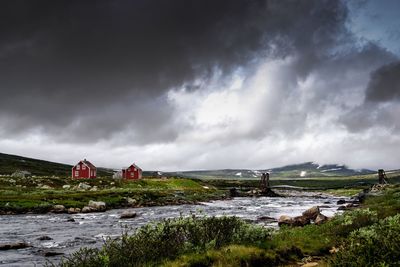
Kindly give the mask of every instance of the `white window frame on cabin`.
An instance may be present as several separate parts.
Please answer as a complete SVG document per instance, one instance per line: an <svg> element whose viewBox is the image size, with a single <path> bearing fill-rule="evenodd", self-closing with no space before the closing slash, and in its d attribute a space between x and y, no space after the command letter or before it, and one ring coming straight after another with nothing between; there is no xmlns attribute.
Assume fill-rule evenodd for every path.
<svg viewBox="0 0 400 267"><path fill-rule="evenodd" d="M79 176L79 171L76 170L75 173L75 177Z"/></svg>
<svg viewBox="0 0 400 267"><path fill-rule="evenodd" d="M76 170L80 170L80 166L79 163L76 167Z"/></svg>

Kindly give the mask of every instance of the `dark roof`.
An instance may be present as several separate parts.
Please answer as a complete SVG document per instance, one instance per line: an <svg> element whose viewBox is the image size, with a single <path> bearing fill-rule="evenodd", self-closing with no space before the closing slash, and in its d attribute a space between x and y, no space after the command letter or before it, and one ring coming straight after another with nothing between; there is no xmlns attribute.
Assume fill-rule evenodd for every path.
<svg viewBox="0 0 400 267"><path fill-rule="evenodd" d="M90 162L85 159L86 160L80 161L89 167L91 169L96 169L96 167Z"/></svg>

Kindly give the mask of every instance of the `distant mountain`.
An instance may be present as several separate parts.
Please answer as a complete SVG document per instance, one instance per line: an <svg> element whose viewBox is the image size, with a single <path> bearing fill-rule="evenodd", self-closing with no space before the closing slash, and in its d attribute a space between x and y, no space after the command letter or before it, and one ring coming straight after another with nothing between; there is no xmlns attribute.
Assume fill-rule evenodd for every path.
<svg viewBox="0 0 400 267"><path fill-rule="evenodd" d="M376 173L376 171L365 169L361 169L357 170L351 169L344 165L331 164L325 165L321 165L311 162L306 162L306 163L290 165L276 168L258 170L240 169L229 169L213 170L191 171L179 172L174 174L190 177L197 178L253 178L260 177L261 173L265 172L269 172L272 177L285 177L289 178L314 177L334 177L369 174Z"/></svg>
<svg viewBox="0 0 400 267"><path fill-rule="evenodd" d="M71 175L71 171L72 165L65 164L52 162L30 158L19 156L0 153L0 174L4 174L9 175L13 173L18 170L23 171L29 171L32 175L41 176L60 176L65 177ZM97 171L98 176L111 176L113 172L109 169L103 168L98 168Z"/></svg>
<svg viewBox="0 0 400 267"><path fill-rule="evenodd" d="M376 173L376 171L365 169L358 170L350 169L344 165L331 164L327 165L321 165L311 162L307 162L302 164L288 165L283 167L259 170L239 169L206 170L196 171L172 172L157 172L147 171L143 172L143 176L177 176L197 178L259 178L262 172L269 172L272 177L286 177L290 178L313 177L334 177L369 174ZM42 176L70 176L72 166L67 164L58 163L36 159L19 156L0 153L0 175L5 174L9 175L18 170L31 172L33 175ZM101 167L97 169L98 176L112 176L113 170Z"/></svg>

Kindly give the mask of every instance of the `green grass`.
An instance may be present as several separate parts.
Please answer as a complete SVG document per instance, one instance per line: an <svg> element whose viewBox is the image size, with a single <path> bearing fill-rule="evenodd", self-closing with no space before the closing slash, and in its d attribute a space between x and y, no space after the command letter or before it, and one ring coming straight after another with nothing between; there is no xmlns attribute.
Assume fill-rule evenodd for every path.
<svg viewBox="0 0 400 267"><path fill-rule="evenodd" d="M18 213L31 211L36 212L48 212L52 206L57 204L63 205L67 208L74 207L82 208L91 200L106 202L108 208L116 208L128 206L127 199L130 198L136 199L136 206L145 206L175 204L192 203L214 199L219 199L225 197L225 192L218 190L211 186L207 189L201 184L192 180L178 178L162 179L144 179L136 181L117 181L105 178L93 179L82 179L76 180L65 178L39 178L17 179L16 183L9 182L10 178L6 177L0 178L0 213L14 212ZM68 184L72 188L83 182L99 189L96 191L85 191L70 189L63 189L62 186ZM42 189L37 187L41 185L51 186L51 189Z"/></svg>

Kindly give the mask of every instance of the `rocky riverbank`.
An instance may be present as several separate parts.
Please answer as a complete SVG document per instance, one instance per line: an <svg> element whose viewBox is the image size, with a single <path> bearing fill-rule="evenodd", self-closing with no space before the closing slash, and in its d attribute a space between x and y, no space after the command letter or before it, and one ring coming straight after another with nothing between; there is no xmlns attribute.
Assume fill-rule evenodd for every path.
<svg viewBox="0 0 400 267"><path fill-rule="evenodd" d="M208 201L220 199L227 199L229 196L226 191L220 190L214 187L205 185L192 180L172 178L170 179L149 179L131 182L121 181L116 181L108 179L75 180L67 179L47 179L11 181L10 183L8 178L4 180L0 179L0 184L4 185L0 190L0 215L22 214L26 213L30 214L35 213L41 214L50 212L57 213L68 213L73 214L78 213L101 212L111 209L123 208L173 205L194 204L204 201Z"/></svg>

